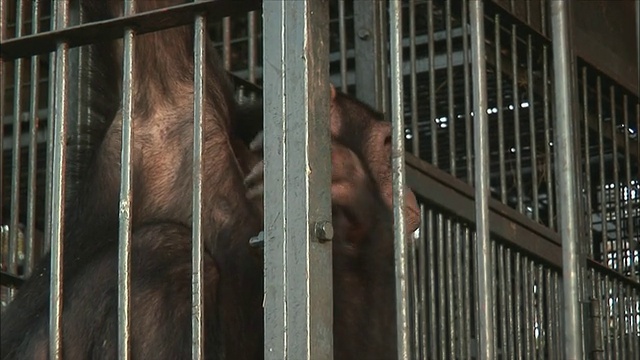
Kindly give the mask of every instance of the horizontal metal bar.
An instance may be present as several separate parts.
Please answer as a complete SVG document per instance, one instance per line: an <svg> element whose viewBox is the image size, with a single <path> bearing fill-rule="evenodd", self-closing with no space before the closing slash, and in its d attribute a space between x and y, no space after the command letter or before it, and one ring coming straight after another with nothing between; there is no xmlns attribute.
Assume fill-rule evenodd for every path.
<svg viewBox="0 0 640 360"><path fill-rule="evenodd" d="M18 288L23 284L24 280L15 275L2 271L1 273L0 271L0 285L3 286L15 288Z"/></svg>
<svg viewBox="0 0 640 360"><path fill-rule="evenodd" d="M555 232L517 212L511 208L492 198L489 201L491 233L508 243L526 251L559 270L562 264L560 238ZM453 177L432 165L410 154L406 154L407 167L406 172L408 185L423 199L458 216L469 223L475 223L474 200L474 189L464 182Z"/></svg>
<svg viewBox="0 0 640 360"><path fill-rule="evenodd" d="M25 147L29 146L29 142L30 134L25 132L20 135L19 144L21 148L25 148ZM2 148L4 150L10 150L14 148L13 140L13 136L9 137L5 137L5 141L3 141ZM37 131L36 136L37 143L45 143L47 135L46 130L42 129Z"/></svg>
<svg viewBox="0 0 640 360"><path fill-rule="evenodd" d="M70 48L108 40L112 40L123 36L125 28L132 28L137 35L189 24L193 21L193 13L210 13L212 18L220 18L244 13L260 8L262 1L258 0L246 0L242 1L226 0L210 0L184 4L123 17L69 27L59 30L46 32L8 40L0 43L2 60L8 60L35 55L44 54L55 50L57 42L66 41Z"/></svg>
<svg viewBox="0 0 640 360"><path fill-rule="evenodd" d="M600 274L605 275L609 277L625 284L636 288L640 291L640 282L636 281L629 277L617 271L612 269L601 263L595 260L591 259L587 259L586 262L588 268L593 269Z"/></svg>

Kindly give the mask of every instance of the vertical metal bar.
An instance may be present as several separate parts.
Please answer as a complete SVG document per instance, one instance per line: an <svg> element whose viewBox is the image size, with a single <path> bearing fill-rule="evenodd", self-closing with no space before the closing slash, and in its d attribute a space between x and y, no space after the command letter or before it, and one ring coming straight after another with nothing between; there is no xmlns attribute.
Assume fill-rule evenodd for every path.
<svg viewBox="0 0 640 360"><path fill-rule="evenodd" d="M541 13L541 29L542 35L546 37L547 35L547 1L545 0L539 0L540 4L539 6Z"/></svg>
<svg viewBox="0 0 640 360"><path fill-rule="evenodd" d="M130 358L130 274L131 252L131 168L133 95L133 66L135 54L134 49L134 32L131 28L127 28L124 33L123 54L123 89L122 122L121 175L119 206L119 232L118 255L118 348L119 358L125 360ZM134 14L136 5L134 0L124 3L124 16Z"/></svg>
<svg viewBox="0 0 640 360"><path fill-rule="evenodd" d="M313 230L319 224L330 226L331 213L329 192L330 182L329 86L328 59L329 12L328 1L265 1L263 5L264 17L264 72L265 141L264 145L265 173L265 202L271 205L265 209L265 350L265 359L331 359L333 352L333 295L331 266L332 262L331 243L322 243Z"/></svg>
<svg viewBox="0 0 640 360"><path fill-rule="evenodd" d="M537 291L536 313L538 317L539 331L538 336L536 340L537 344L537 349L538 359L546 359L545 345L549 345L545 338L549 330L549 325L544 315L546 306L548 306L546 292L548 285L545 274L546 273L545 268L541 265L539 265L537 275L538 293Z"/></svg>
<svg viewBox="0 0 640 360"><path fill-rule="evenodd" d="M553 288L551 283L552 279L551 275L552 271L549 269L544 269L544 280L546 285L544 295L544 310L540 311L543 315L546 311L546 327L545 336L546 338L544 352L541 351L541 359L549 358L552 353L553 355L553 332L554 328L553 326L552 295L551 289Z"/></svg>
<svg viewBox="0 0 640 360"><path fill-rule="evenodd" d="M579 246L578 207L577 195L578 193L575 168L576 161L574 141L573 104L574 97L571 91L571 69L573 65L569 36L569 11L567 3L563 1L551 1L552 40L554 64L555 121L554 125L555 133L556 169L558 176L558 197L563 200L559 202L559 232L562 238L563 272L564 322L565 357L571 359L583 359L582 337L583 331L580 310L580 264L581 258Z"/></svg>
<svg viewBox="0 0 640 360"><path fill-rule="evenodd" d="M593 246L594 242L593 231L593 222L591 214L593 213L592 201L591 172L590 140L589 111L589 104L587 80L587 69L583 66L581 71L582 83L582 107L583 105L582 113L583 117L584 143L585 174L585 178L586 206L589 215L587 217L586 224L589 242L589 248L588 255L593 257Z"/></svg>
<svg viewBox="0 0 640 360"><path fill-rule="evenodd" d="M461 231L461 226L460 222L456 221L454 231L453 240L455 243L455 270L456 302L455 306L456 314L457 334L456 332L457 340L457 355L459 358L463 358L463 350L465 345L464 336L464 329L465 323L463 318L464 314L463 293L463 282L465 278L462 258L463 256L463 251Z"/></svg>
<svg viewBox="0 0 640 360"><path fill-rule="evenodd" d="M27 214L25 227L26 231L25 236L26 240L25 257L25 277L29 277L33 269L35 261L34 256L34 241L36 210L35 212L36 188L37 162L37 133L39 125L38 109L39 103L39 79L40 75L39 56L31 56L31 62L30 97L29 140L28 170L27 189ZM37 0L32 2L32 33L36 35L39 31L40 9L40 1Z"/></svg>
<svg viewBox="0 0 640 360"><path fill-rule="evenodd" d="M453 70L453 58L452 33L452 21L451 0L446 0L445 11L446 52L447 64L447 90L448 112L448 119L446 123L448 125L449 145L449 172L455 177L457 173L456 164L456 138L455 125L454 96L453 89L454 85ZM434 39L430 37L429 42L432 42Z"/></svg>
<svg viewBox="0 0 640 360"><path fill-rule="evenodd" d="M46 164L45 179L45 227L45 240L44 249L45 253L51 249L52 229L53 215L52 211L53 205L53 161L55 133L55 127L56 79L56 73L57 69L56 64L56 52L52 52L49 57L48 96L48 111ZM58 9L58 5L51 7L51 30L57 30Z"/></svg>
<svg viewBox="0 0 640 360"><path fill-rule="evenodd" d="M613 166L613 186L611 190L614 196L615 222L615 239L616 255L615 268L620 272L624 272L624 262L622 250L622 242L620 218L622 216L620 208L620 184L619 177L618 148L617 139L618 135L616 110L615 91L614 87L610 85L610 91L611 131Z"/></svg>
<svg viewBox="0 0 640 360"><path fill-rule="evenodd" d="M497 263L498 272L499 292L499 296L498 296L500 304L499 314L500 324L500 331L501 343L500 348L503 355L503 359L509 358L512 354L507 347L507 338L509 335L507 332L507 309L506 297L507 283L506 278L511 275L505 275L505 250L503 245L499 245L497 255L498 256Z"/></svg>
<svg viewBox="0 0 640 360"><path fill-rule="evenodd" d="M356 36L355 41L355 60L356 94L357 98L373 107L379 110L383 108L382 89L384 83L382 77L387 72L383 72L383 62L382 58L387 55L383 52L381 21L380 20L382 10L379 3L384 3L384 1L375 2L371 1L353 1L354 13L354 27Z"/></svg>
<svg viewBox="0 0 640 360"><path fill-rule="evenodd" d="M530 338L531 326L530 317L532 309L530 308L531 290L532 289L530 279L529 266L529 260L525 255L521 259L522 274L523 292L523 327L524 353L526 357L530 356L532 350Z"/></svg>
<svg viewBox="0 0 640 360"><path fill-rule="evenodd" d="M476 224L477 237L476 246L476 264L478 283L477 293L479 306L478 320L479 338L478 359L493 359L494 355L493 340L493 319L491 315L491 309L493 305L492 282L493 277L491 273L492 266L490 257L489 218L488 202L490 197L489 170L489 148L487 102L484 26L484 10L482 1L475 1L470 4L471 40L474 107L475 118L474 125L475 174Z"/></svg>
<svg viewBox="0 0 640 360"><path fill-rule="evenodd" d="M429 357L428 353L429 343L428 313L433 302L428 300L427 295L427 284L429 285L430 293L435 288L431 286L431 280L427 271L427 247L428 249L427 239L429 244L433 244L432 237L427 238L426 234L427 229L426 224L426 212L424 205L420 203L421 213L420 235L419 260L419 274L418 278L421 280L420 293L420 304L421 308L420 317L420 327L421 331L420 335L421 353L423 358L427 358Z"/></svg>
<svg viewBox="0 0 640 360"><path fill-rule="evenodd" d="M453 301L454 297L453 280L453 243L451 218L447 218L445 224L445 235L444 239L445 251L445 258L440 260L446 262L445 266L445 293L449 301L446 305L447 320L448 344L447 348L449 352L448 359L456 359L455 344L456 331L455 324L456 324L455 319Z"/></svg>
<svg viewBox="0 0 640 360"><path fill-rule="evenodd" d="M553 180L552 156L551 147L552 142L550 122L550 115L551 103L549 93L549 82L548 59L548 45L544 44L542 52L543 56L543 92L544 114L545 164L545 176L547 188L548 225L550 229L555 230L555 202L554 189L555 183Z"/></svg>
<svg viewBox="0 0 640 360"><path fill-rule="evenodd" d="M4 158L4 127L5 105L6 67L5 60L0 56L0 119L2 119L2 126L0 126L0 179L4 179L4 169L5 165ZM0 40L4 41L6 37L6 33L7 21L6 17L7 9L7 0L0 0ZM4 199L4 186L0 186L0 199ZM3 209L0 206L0 218L4 219Z"/></svg>
<svg viewBox="0 0 640 360"><path fill-rule="evenodd" d="M412 349L415 356L420 357L420 313L422 309L420 308L419 291L421 286L420 279L418 276L418 241L414 233L409 237L410 269L411 302L410 313L412 319L411 326L413 338Z"/></svg>
<svg viewBox="0 0 640 360"><path fill-rule="evenodd" d="M406 233L404 217L405 166L404 155L405 131L404 125L403 88L402 4L397 1L392 1L389 6L390 48L391 57L390 62L391 88L391 96L392 144L393 201L394 223L396 292L398 353L398 359L408 359L412 358L410 343L411 336L409 324L408 283L408 270L406 242Z"/></svg>
<svg viewBox="0 0 640 360"><path fill-rule="evenodd" d="M416 55L416 15L415 0L409 0L409 19L410 61L411 100L411 114L412 136L412 151L415 156L420 157L420 137L418 123L418 91L417 78Z"/></svg>
<svg viewBox="0 0 640 360"><path fill-rule="evenodd" d="M248 13L248 65L249 81L252 83L256 83L257 52L257 48L256 15L257 11L252 11Z"/></svg>
<svg viewBox="0 0 640 360"><path fill-rule="evenodd" d="M388 37L388 24L391 24L387 18L387 10L388 8L387 1L382 0L373 2L376 7L377 5L379 14L377 29L379 32L378 38L380 39L379 43L381 56L380 61L380 68L377 70L381 71L381 85L379 89L379 94L381 101L381 106L380 111L384 114L385 118L389 118L389 109L391 105L388 92L390 87L389 80L389 73L387 69L390 69L389 58L389 50L388 45L390 41Z"/></svg>
<svg viewBox="0 0 640 360"><path fill-rule="evenodd" d="M60 360L62 347L61 324L63 297L62 288L63 274L62 270L63 258L64 211L67 129L67 115L68 105L67 100L68 90L68 70L69 48L68 44L64 42L59 42L56 49L55 76L55 101L53 105L55 117L53 124L54 128L53 133L52 177L51 210L51 278L50 283L51 293L50 302L49 357L53 360ZM59 0L56 4L56 29L62 29L68 26L69 16L69 0Z"/></svg>
<svg viewBox="0 0 640 360"><path fill-rule="evenodd" d="M435 47L434 44L434 8L433 0L429 0L427 3L428 50L429 70L429 88L430 114L429 121L431 125L431 163L437 167L439 162L438 155L438 135L439 125L436 121L437 112L436 91Z"/></svg>
<svg viewBox="0 0 640 360"><path fill-rule="evenodd" d="M471 102L470 77L469 70L470 64L469 55L469 22L468 18L469 14L468 9L468 0L463 0L462 5L462 14L461 18L462 24L463 68L464 90L464 102L465 136L467 165L466 174L468 183L473 186L474 182L473 167L473 135L471 117Z"/></svg>
<svg viewBox="0 0 640 360"><path fill-rule="evenodd" d="M501 33L501 19L499 14L496 14L494 19L495 23L494 33L496 66L496 94L498 114L499 159L500 187L501 201L506 204L507 200L506 173L505 164L505 150L504 127L504 113L503 94L502 71L502 56Z"/></svg>
<svg viewBox="0 0 640 360"><path fill-rule="evenodd" d="M536 143L536 122L535 111L534 86L533 63L533 49L532 36L528 34L527 41L527 83L528 87L527 92L528 98L527 102L528 102L530 134L531 173L532 191L532 198L533 218L537 223L539 220L538 171L538 157ZM527 1L527 8L529 11L529 1ZM528 22L530 24L530 18Z"/></svg>
<svg viewBox="0 0 640 360"><path fill-rule="evenodd" d="M602 99L602 94L601 77L597 75L596 82L596 97L597 107L598 129L598 149L599 169L600 191L600 205L601 227L601 250L603 258L601 259L606 265L607 261L608 244L607 223L607 212L606 189L605 169L604 152L604 133Z"/></svg>
<svg viewBox="0 0 640 360"><path fill-rule="evenodd" d="M471 323L472 319L471 290L472 274L473 272L471 268L472 260L472 248L470 241L471 236L469 227L465 227L464 232L464 241L463 245L464 251L463 257L464 255L463 263L467 265L467 268L465 272L464 291L465 296L464 299L464 317L465 321L464 338L466 344L463 349L462 358L469 358L471 355Z"/></svg>
<svg viewBox="0 0 640 360"><path fill-rule="evenodd" d="M436 234L437 244L437 272L439 279L437 283L438 299L438 318L437 322L440 330L438 334L439 338L438 346L439 352L439 359L447 359L447 347L446 345L447 335L443 328L446 326L446 288L444 283L445 269L445 254L444 223L445 220L443 214L439 212L436 217L436 224L437 230Z"/></svg>
<svg viewBox="0 0 640 360"><path fill-rule="evenodd" d="M340 64L341 86L341 91L345 93L349 92L348 91L347 76L347 47L346 49L347 42L346 35L345 12L345 0L338 0L338 8L339 14L338 18L339 26L339 35L340 57Z"/></svg>
<svg viewBox="0 0 640 360"><path fill-rule="evenodd" d="M604 276L603 287L604 287L603 292L605 300L605 315L603 319L604 321L604 330L606 349L606 354L607 358L613 358L613 352L612 339L613 335L611 333L611 306L610 302L612 297L610 285L608 276Z"/></svg>
<svg viewBox="0 0 640 360"><path fill-rule="evenodd" d="M490 241L491 255L491 272L494 277L497 275L497 266L496 262L497 254L497 245L495 241ZM494 321L493 326L491 330L494 335L492 345L497 357L498 351L498 336L495 335L498 334L498 321ZM491 287L492 297L493 299L497 299L497 278L496 281L492 281ZM492 319L497 319L497 308L495 300L490 306L491 308L491 313Z"/></svg>
<svg viewBox="0 0 640 360"><path fill-rule="evenodd" d="M206 30L207 20L203 14L196 14L194 22L194 107L193 159L192 220L192 360L198 360L204 358L204 271L204 247L202 235L202 197L203 175L203 136L204 116L205 79L206 45L207 37Z"/></svg>
<svg viewBox="0 0 640 360"><path fill-rule="evenodd" d="M439 341L438 340L439 332L437 331L438 327L437 304L439 299L436 298L436 295L439 290L439 282L436 284L436 275L437 277L436 265L439 269L441 262L436 260L436 249L434 245L438 242L439 239L436 229L436 224L434 224L434 213L433 209L427 209L427 215L426 228L428 232L427 239L427 249L429 272L428 276L429 294L428 304L429 308L429 327L430 341L429 345L430 351L430 358L434 359L438 358ZM440 248L439 243L438 244L438 249Z"/></svg>
<svg viewBox="0 0 640 360"><path fill-rule="evenodd" d="M635 259L634 252L637 247L633 245L635 233L632 200L632 189L634 188L633 177L630 167L632 154L629 142L630 133L629 130L629 110L628 97L625 93L623 97L624 149L626 180L626 185L627 199L626 203L627 221L627 244L629 252L629 264L631 271L631 279L636 280L638 275L635 270L636 263ZM640 129L636 129L637 132Z"/></svg>
<svg viewBox="0 0 640 360"><path fill-rule="evenodd" d="M524 213L523 196L522 171L522 150L521 141L520 118L519 113L520 105L519 86L518 82L519 76L519 62L517 52L518 43L517 40L517 29L516 25L511 25L511 51L512 73L512 104L513 110L514 132L516 164L516 178L517 200L517 212Z"/></svg>
<svg viewBox="0 0 640 360"><path fill-rule="evenodd" d="M223 35L223 63L224 67L227 71L231 71L231 55L232 57L231 50L231 17L225 17L222 19Z"/></svg>
<svg viewBox="0 0 640 360"><path fill-rule="evenodd" d="M524 351L522 341L522 312L523 314L522 305L522 278L521 255L519 252L515 252L514 263L514 284L515 288L514 293L515 327L514 325L515 345L514 350L517 358L524 358Z"/></svg>
<svg viewBox="0 0 640 360"><path fill-rule="evenodd" d="M22 99L22 87L23 59L19 58L14 60L14 86L13 123L12 166L11 189L11 205L9 235L9 246L8 269L10 273L17 275L18 266L17 261L19 224L20 200L20 176L21 144L20 140L21 136L22 111L21 107ZM16 3L15 38L23 37L23 21L25 0L18 0Z"/></svg>

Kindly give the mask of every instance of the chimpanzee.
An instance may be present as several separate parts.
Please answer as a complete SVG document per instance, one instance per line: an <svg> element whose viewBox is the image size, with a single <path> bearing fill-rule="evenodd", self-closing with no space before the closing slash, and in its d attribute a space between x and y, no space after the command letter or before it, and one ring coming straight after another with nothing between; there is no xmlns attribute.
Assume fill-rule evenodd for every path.
<svg viewBox="0 0 640 360"><path fill-rule="evenodd" d="M135 37L132 184L131 344L133 358L174 359L188 357L191 345L191 193L193 97L193 27L184 26ZM392 218L391 214L390 127L380 115L358 101L332 90L331 103L333 221L336 232L334 239L334 269L336 358L371 357L392 358L395 354ZM242 114L235 109L232 91L214 52L207 48L206 75L206 118L204 129L203 235L205 242L205 352L207 358L262 359L262 262L247 241L262 229L261 204L255 197L259 170L247 174L246 169L262 165L243 141L233 137L232 127ZM94 156L65 223L63 315L63 356L72 359L117 357L117 247L120 137L121 117L115 110ZM49 262L46 257L4 313L1 326L1 359L47 359L48 341ZM104 72L103 80L118 82L121 77L121 43L103 44L93 64L96 75ZM89 20L121 14L122 1L85 0L82 5ZM409 231L417 228L418 214L415 198L408 191L407 212ZM137 1L138 13L182 1ZM119 84L102 84L100 89L119 90ZM243 181L246 175L251 189L247 190ZM118 97L102 92L106 99Z"/></svg>

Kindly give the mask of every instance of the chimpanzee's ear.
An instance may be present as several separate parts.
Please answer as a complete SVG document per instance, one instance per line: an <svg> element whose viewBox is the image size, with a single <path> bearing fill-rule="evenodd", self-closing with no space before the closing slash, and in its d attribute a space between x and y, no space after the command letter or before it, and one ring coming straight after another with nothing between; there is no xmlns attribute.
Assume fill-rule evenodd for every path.
<svg viewBox="0 0 640 360"><path fill-rule="evenodd" d="M334 85L330 83L330 100L334 100L336 96L336 90Z"/></svg>

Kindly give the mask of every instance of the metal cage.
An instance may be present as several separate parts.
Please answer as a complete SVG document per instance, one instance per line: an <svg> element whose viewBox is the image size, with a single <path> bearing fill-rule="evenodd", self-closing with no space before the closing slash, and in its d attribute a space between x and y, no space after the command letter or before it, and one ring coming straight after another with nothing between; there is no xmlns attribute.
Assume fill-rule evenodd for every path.
<svg viewBox="0 0 640 360"><path fill-rule="evenodd" d="M398 300L398 357L406 359L555 359L562 358L637 359L640 355L640 112L638 81L638 48L640 7L636 1L604 2L473 0L329 1L328 12L324 1L247 1L236 9L228 0L200 1L163 14L164 23L140 13L100 24L82 24L76 1L43 1L2 0L1 69L2 159L1 295L3 309L41 256L60 254L62 187L74 185L64 181L65 139L74 138L73 146L92 146L92 138L77 138L95 117L82 106L88 80L82 71L89 61L84 44L125 36L134 22L146 31L194 21L213 38L227 70L236 75L237 96L245 101L286 101L266 115L301 130L284 143L281 122L266 123L265 133L286 145L284 151L301 156L322 167L329 150L328 142L307 145L304 140L317 129L307 121L325 100L307 84L296 94L294 80L281 80L278 69L262 65L287 63L287 71L316 80L327 76L335 86L383 112L394 125L394 149L407 152L393 164L398 185L405 181L419 197L423 222L404 247L404 228L396 229ZM323 296L309 290L330 279L330 252L313 242L305 226L328 215L329 204L318 195L328 174L302 178L296 156L280 157L273 144L265 144L265 156L271 156L274 168L266 169L266 218L278 222L267 236L285 236L287 230L309 240L302 248L286 242L265 252L265 260L275 270L265 275L277 290L268 294L267 323L265 355L275 358L319 358L331 353L331 341L322 335L331 313ZM276 170L285 175L288 185L308 195L282 202L276 191L292 191L279 182ZM283 39L289 50L317 60L330 73L312 72L307 63L286 54ZM305 305L306 317L287 309L286 299ZM623 19L613 27L611 18L593 24L603 12ZM308 29L328 23L330 33L321 36ZM283 115L295 110L305 116L290 120ZM287 255L309 258L303 265L293 262ZM282 264L290 266L291 275L282 276ZM202 10L210 14L206 30ZM127 221L123 214L123 236L125 241ZM80 158L71 160L81 168L85 165ZM310 276L296 276L293 268Z"/></svg>

